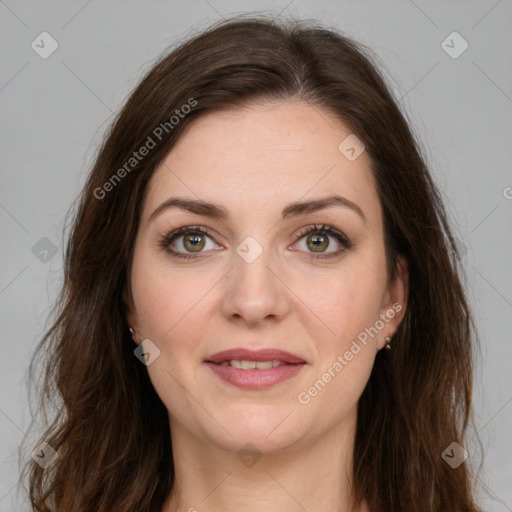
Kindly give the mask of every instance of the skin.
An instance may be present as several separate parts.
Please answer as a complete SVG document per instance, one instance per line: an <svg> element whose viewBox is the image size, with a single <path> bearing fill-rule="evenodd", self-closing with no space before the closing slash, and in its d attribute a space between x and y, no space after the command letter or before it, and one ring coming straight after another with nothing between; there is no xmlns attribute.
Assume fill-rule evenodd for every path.
<svg viewBox="0 0 512 512"><path fill-rule="evenodd" d="M303 511L348 510L367 511L366 503L356 509L350 506L350 486L358 401L368 380L376 354L397 329L405 313L408 280L406 263L399 259L397 279L387 280L382 214L366 151L350 162L337 147L352 131L327 113L302 102L256 103L242 110L206 114L190 124L150 180L135 245L131 277L133 303L125 296L127 320L137 344L148 338L160 349L160 355L147 368L151 381L169 413L176 482L162 512L197 510ZM293 352L308 363L296 376L263 390L244 390L222 381L203 361L215 352L236 347L255 349L273 347ZM403 307L366 345L359 343L361 350L306 405L298 400L298 394L308 390L367 327L371 326L397 302ZM315 245L297 234L302 228L322 223L344 232L354 246L332 259L313 260ZM207 227L215 234L198 254L185 245L183 235L172 243L175 250L198 256L190 260L173 257L159 245L159 238L177 228L190 225ZM175 208L167 209L148 223L150 214L171 195L220 203L231 213L226 222ZM335 193L357 204L364 212L366 222L352 209L337 206L281 220L281 211L288 203L326 197ZM248 235L257 241L264 251L249 265L235 250ZM243 464L236 454L250 441L262 457L250 467ZM333 253L343 246L331 235L323 253Z"/></svg>

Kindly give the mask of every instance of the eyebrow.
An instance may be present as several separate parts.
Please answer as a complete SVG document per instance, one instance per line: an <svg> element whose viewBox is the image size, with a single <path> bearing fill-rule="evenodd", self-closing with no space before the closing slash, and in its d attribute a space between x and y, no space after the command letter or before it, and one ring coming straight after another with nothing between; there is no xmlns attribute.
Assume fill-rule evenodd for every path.
<svg viewBox="0 0 512 512"><path fill-rule="evenodd" d="M230 216L228 210L224 207L218 204L199 200L176 197L170 197L156 208L150 216L147 222L151 222L156 216L171 208L178 208L189 211L196 214L224 221L228 220ZM336 195L333 195L325 198L321 198L305 202L296 202L288 204L283 210L281 214L281 219L313 213L332 206L338 206L350 209L358 214L366 225L366 218L361 208L355 203L344 197Z"/></svg>

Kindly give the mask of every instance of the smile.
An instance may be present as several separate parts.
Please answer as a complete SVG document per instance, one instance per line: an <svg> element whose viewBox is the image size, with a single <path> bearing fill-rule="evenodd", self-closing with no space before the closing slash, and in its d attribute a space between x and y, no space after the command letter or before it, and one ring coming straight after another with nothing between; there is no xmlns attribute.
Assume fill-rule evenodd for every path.
<svg viewBox="0 0 512 512"><path fill-rule="evenodd" d="M229 361L224 361L220 363L222 366L226 366L230 365L231 367L240 368L245 370L254 369L266 370L274 367L274 368L287 363L278 360L264 361L240 360L231 360Z"/></svg>

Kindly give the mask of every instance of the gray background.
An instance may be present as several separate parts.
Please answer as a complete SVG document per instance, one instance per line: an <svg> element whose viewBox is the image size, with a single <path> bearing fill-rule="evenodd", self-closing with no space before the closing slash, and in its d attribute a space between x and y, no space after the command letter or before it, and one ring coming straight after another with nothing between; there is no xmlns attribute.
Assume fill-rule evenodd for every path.
<svg viewBox="0 0 512 512"><path fill-rule="evenodd" d="M460 241L464 244L467 287L482 339L482 354L477 359L474 391L476 418L485 454L480 480L489 487L481 502L487 511L512 511L512 389L510 320L512 311L512 236L512 61L512 0L450 1L314 1L299 0L257 1L195 0L189 2L139 1L71 1L65 2L0 0L0 90L1 178L0 201L1 248L0 301L1 314L0 403L0 511L29 510L17 491L17 451L30 421L25 374L30 357L45 328L46 317L61 283L63 218L83 184L99 142L112 117L152 61L170 45L221 18L245 11L264 11L320 20L371 47L380 59L395 94L424 146L433 173L443 192ZM50 33L60 46L51 56L43 60L30 46L44 30ZM453 59L440 44L455 30L470 44L467 50ZM480 463L473 438L465 445L472 466ZM453 52L462 49L460 42L448 40Z"/></svg>

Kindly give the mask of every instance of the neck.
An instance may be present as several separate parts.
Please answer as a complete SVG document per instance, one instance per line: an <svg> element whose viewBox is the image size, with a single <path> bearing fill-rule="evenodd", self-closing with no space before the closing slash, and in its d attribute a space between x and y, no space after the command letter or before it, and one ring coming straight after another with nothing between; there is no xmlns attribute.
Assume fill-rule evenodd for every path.
<svg viewBox="0 0 512 512"><path fill-rule="evenodd" d="M291 512L318 512L328 510L337 510L345 512L369 512L365 504L356 509L352 503L352 470L355 421L351 421L349 429L345 424L315 437L273 452L252 453L230 450L199 438L179 424L171 422L171 433L175 474L174 486L161 512L198 512L202 510L220 510L227 512L246 510L253 512L280 512L284 510Z"/></svg>

